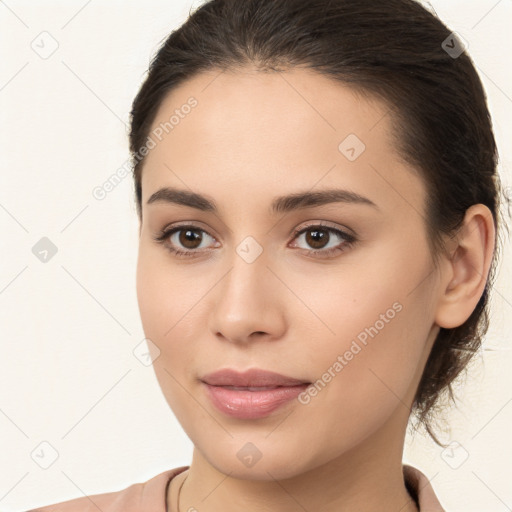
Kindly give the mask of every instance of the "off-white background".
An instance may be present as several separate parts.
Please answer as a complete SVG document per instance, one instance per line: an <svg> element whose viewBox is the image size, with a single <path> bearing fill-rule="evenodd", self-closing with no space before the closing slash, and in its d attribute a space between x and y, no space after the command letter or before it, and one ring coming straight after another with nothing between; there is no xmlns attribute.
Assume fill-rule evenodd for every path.
<svg viewBox="0 0 512 512"><path fill-rule="evenodd" d="M0 360L0 511L19 511L88 494L118 490L170 468L191 463L192 446L164 400L152 370L133 355L144 351L135 290L137 224L131 179L127 176L102 202L93 197L92 190L106 181L127 160L127 122L131 102L144 76L149 60L162 40L187 17L189 8L199 3L188 0L104 1L97 0L35 1L8 0L0 2L0 146L0 227L1 231L0 294L1 355ZM404 459L428 475L443 505L451 512L504 512L512 509L512 358L510 337L512 312L511 259L508 244L494 294L492 328L461 396L459 408L448 415L452 428L442 440L461 444L447 453L420 435L408 438ZM512 6L511 0L437 0L431 4L441 18L469 42L469 50L483 78L501 152L500 171L506 184L511 184L512 78L510 63ZM45 264L35 257L31 248L44 236L55 244L59 252ZM59 46L46 60L30 47L51 49L52 37ZM58 459L45 470L40 465L50 464L53 451L45 442L58 452Z"/></svg>

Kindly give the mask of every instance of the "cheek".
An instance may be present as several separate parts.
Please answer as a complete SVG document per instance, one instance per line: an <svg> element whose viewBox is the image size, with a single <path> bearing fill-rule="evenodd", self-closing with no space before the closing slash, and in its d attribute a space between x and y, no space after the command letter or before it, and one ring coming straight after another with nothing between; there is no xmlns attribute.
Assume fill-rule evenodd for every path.
<svg viewBox="0 0 512 512"><path fill-rule="evenodd" d="M344 274L320 281L311 281L303 289L303 293L309 289L308 302L324 325L317 323L323 334L316 336L317 342L305 347L304 357L313 363L316 382L314 396L304 396L304 401L319 409L315 413L334 421L329 428L336 428L337 421L351 429L357 429L358 422L362 420L364 425L372 421L376 424L403 402L409 401L411 386L415 385L425 361L425 349L433 320L433 294L427 283L417 286L429 273L429 262L426 258L413 260L413 265L397 252L386 258L356 267L339 270Z"/></svg>
<svg viewBox="0 0 512 512"><path fill-rule="evenodd" d="M151 259L148 253L141 247L137 267L137 296L141 320L145 337L152 341L148 344L153 361L152 366L166 402L180 422L187 430L194 426L188 424L190 413L190 396L183 386L188 387L188 377L186 373L194 368L193 359L194 355L191 344L183 341L187 339L185 331L188 317L187 312L190 308L188 295L183 298L183 290L176 284L176 276L165 270L166 264L155 263L155 258Z"/></svg>
<svg viewBox="0 0 512 512"><path fill-rule="evenodd" d="M337 309L330 301L328 313L324 309L324 317L332 332L323 336L322 351L310 352L310 361L315 361L316 373L343 375L343 380L348 379L359 386L361 390L366 388L371 380L375 380L372 370L378 375L385 371L387 380L400 380L398 375L406 362L413 364L421 353L423 333L414 331L416 315L410 304L388 293L381 293L380 295L366 296L364 301L350 301L348 306L340 302ZM387 378L388 373L393 379ZM330 378L325 374L325 379Z"/></svg>
<svg viewBox="0 0 512 512"><path fill-rule="evenodd" d="M147 337L153 336L161 342L171 337L180 319L186 312L186 304L190 300L189 294L184 294L185 289L178 279L176 273L161 254L163 250L159 249L147 248L142 242L138 254L136 282L138 304L142 323Z"/></svg>
<svg viewBox="0 0 512 512"><path fill-rule="evenodd" d="M175 375L178 368L174 362L178 361L183 362L184 356L181 352L185 346L176 342L181 326L179 319L183 316L177 297L176 287L172 281L171 273L164 270L165 266L156 263L144 249L140 247L137 268L137 276L136 280L138 307L145 337L149 340L148 345L153 361L152 365L163 392L170 405L174 407L172 402L175 391L176 382L170 375Z"/></svg>
<svg viewBox="0 0 512 512"><path fill-rule="evenodd" d="M193 270L182 272L177 272L162 255L151 248L140 247L137 265L137 275L136 279L137 295L140 316L145 336L155 344L160 352L159 357L152 362L157 375L167 370L174 375L183 374L193 368L195 344L198 337L198 325L203 325L198 318L204 311L205 301L200 299L205 295L204 287L191 285L194 281ZM168 383L172 388L174 382L171 378Z"/></svg>
<svg viewBox="0 0 512 512"><path fill-rule="evenodd" d="M394 302L396 309L388 308L389 300L383 300L382 305L366 303L368 320L361 329L361 314L356 320L342 317L334 327L349 334L339 337L321 350L309 351L308 360L314 361L315 377L313 384L301 398L303 419L307 422L314 418L322 418L322 422L315 422L312 426L319 438L332 439L328 444L332 450L345 450L361 442L384 425L395 412L405 416L409 415L408 405L418 376L417 370L422 356L425 333L417 329L416 314L409 304L401 302L402 309ZM387 314L388 323L380 319L380 313Z"/></svg>

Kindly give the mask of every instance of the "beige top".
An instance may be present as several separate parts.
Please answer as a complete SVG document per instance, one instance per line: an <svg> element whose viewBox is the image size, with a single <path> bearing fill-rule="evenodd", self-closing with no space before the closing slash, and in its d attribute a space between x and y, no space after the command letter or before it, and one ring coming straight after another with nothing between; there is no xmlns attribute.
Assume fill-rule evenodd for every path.
<svg viewBox="0 0 512 512"><path fill-rule="evenodd" d="M120 491L81 497L32 510L27 512L96 512L100 511L105 512L166 512L166 498L168 485L173 477L186 470L190 466L181 466L158 474L144 483L136 483ZM427 477L419 470L412 466L404 464L403 468L405 485L416 501L420 512L446 512L441 506Z"/></svg>

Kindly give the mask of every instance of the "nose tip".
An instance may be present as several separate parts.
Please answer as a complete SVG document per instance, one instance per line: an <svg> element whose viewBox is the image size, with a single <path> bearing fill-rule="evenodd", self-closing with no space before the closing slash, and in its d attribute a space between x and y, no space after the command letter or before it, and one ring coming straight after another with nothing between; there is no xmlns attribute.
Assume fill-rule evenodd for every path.
<svg viewBox="0 0 512 512"><path fill-rule="evenodd" d="M280 305L278 292L269 288L275 284L268 275L269 271L264 261L258 257L251 263L247 263L244 258L236 260L231 269L217 289L216 294L212 299L212 311L210 319L210 328L217 338L235 342L247 342L282 336L282 332L285 326L284 313ZM254 247L248 241L249 253Z"/></svg>

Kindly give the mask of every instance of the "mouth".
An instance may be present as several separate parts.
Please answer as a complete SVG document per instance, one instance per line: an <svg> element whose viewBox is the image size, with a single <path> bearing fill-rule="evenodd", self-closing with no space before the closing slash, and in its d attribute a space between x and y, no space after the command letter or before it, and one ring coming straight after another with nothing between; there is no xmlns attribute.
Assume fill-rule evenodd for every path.
<svg viewBox="0 0 512 512"><path fill-rule="evenodd" d="M228 416L240 419L253 419L262 418L269 415L286 404L288 404L309 386L310 382L259 369L252 369L242 373L231 369L224 369L208 375L201 379L206 394L213 406L222 413Z"/></svg>

